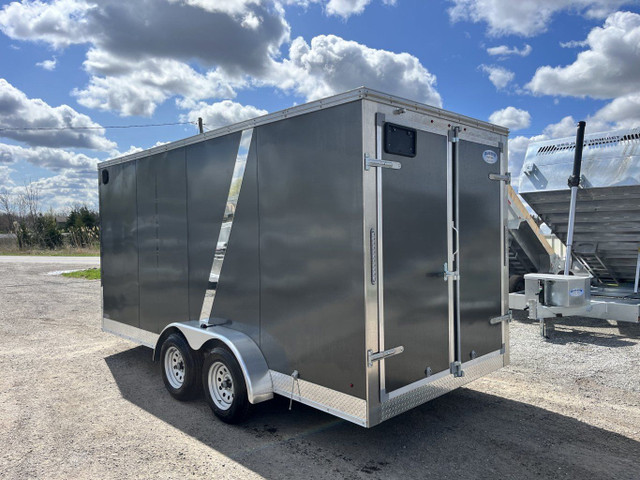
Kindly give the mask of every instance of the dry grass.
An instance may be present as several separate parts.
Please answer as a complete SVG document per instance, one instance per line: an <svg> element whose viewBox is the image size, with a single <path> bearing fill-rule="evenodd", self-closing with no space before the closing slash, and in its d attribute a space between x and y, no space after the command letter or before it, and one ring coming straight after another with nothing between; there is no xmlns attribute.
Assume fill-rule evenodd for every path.
<svg viewBox="0 0 640 480"><path fill-rule="evenodd" d="M16 247L7 247L0 249L0 255L8 255L12 256L16 255L39 256L99 256L100 254L99 246L83 248L75 248L67 246L61 248L50 250L52 249L39 249L35 248L31 249L19 249Z"/></svg>

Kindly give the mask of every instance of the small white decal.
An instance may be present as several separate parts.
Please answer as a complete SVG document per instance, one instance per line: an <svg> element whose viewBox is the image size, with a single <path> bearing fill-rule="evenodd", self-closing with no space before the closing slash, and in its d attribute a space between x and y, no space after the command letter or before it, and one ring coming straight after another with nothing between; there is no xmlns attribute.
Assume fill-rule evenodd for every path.
<svg viewBox="0 0 640 480"><path fill-rule="evenodd" d="M498 161L498 156L494 151L490 150L485 150L482 155L482 157L485 162L489 164L494 164Z"/></svg>
<svg viewBox="0 0 640 480"><path fill-rule="evenodd" d="M570 290L569 294L573 297L578 297L583 296L584 292L584 289L580 288L576 288L571 290Z"/></svg>

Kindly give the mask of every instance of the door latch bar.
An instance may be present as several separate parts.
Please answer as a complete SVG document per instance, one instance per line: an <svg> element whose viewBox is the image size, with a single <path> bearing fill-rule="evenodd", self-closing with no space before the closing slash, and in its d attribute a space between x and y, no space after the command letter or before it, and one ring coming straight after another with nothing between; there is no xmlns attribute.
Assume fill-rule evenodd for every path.
<svg viewBox="0 0 640 480"><path fill-rule="evenodd" d="M374 361L376 361L400 354L404 352L404 346L400 346L394 348L375 353L370 348L367 352L367 363L368 367L372 367Z"/></svg>
<svg viewBox="0 0 640 480"><path fill-rule="evenodd" d="M512 321L512 313L510 309L507 314L500 316L491 318L489 321L490 324L493 325L499 324L503 322L508 322L508 323Z"/></svg>
<svg viewBox="0 0 640 480"><path fill-rule="evenodd" d="M495 181L504 181L508 186L511 182L511 176L510 172L505 173L507 174L502 175L493 173L489 174L489 179Z"/></svg>
<svg viewBox="0 0 640 480"><path fill-rule="evenodd" d="M397 170L401 168L401 163L394 161L371 158L368 154L364 154L364 168L367 172L371 167L388 168Z"/></svg>

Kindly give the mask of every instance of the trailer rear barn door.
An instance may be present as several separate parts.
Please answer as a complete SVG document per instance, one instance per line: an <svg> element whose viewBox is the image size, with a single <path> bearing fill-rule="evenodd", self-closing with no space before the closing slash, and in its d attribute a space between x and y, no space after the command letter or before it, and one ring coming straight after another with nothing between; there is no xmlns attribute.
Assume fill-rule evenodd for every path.
<svg viewBox="0 0 640 480"><path fill-rule="evenodd" d="M501 253L501 235L500 194L501 182L489 180L489 174L500 174L500 150L496 147L460 139L458 161L459 182L458 197L459 205L460 281L460 326L461 344L460 361L465 362L500 349L502 344L502 330L500 324L490 325L490 319L501 315L501 275L503 260Z"/></svg>
<svg viewBox="0 0 640 480"><path fill-rule="evenodd" d="M378 159L401 163L401 168L378 168L379 237L379 305L380 351L403 346L403 352L380 361L380 378L382 398L401 388L440 373L461 372L454 362L464 363L500 349L502 345L502 330L500 324L491 325L490 320L501 315L502 263L500 182L490 180L489 174L500 174L500 152L497 147L459 139L455 129L451 136L386 122L379 116L377 121ZM452 243L448 246L449 219L451 214ZM445 282L445 271L450 273Z"/></svg>
<svg viewBox="0 0 640 480"><path fill-rule="evenodd" d="M384 336L385 349L403 345L404 353L386 359L382 365L381 386L387 393L449 368L448 285L443 280L443 264L447 258L447 136L414 129L403 131L400 126L396 131L387 133L407 136L416 135L415 156L410 156L412 147L398 144L383 148L382 159L400 162L402 166L399 170L385 169L377 174L382 174L382 232ZM400 154L386 153L397 150Z"/></svg>

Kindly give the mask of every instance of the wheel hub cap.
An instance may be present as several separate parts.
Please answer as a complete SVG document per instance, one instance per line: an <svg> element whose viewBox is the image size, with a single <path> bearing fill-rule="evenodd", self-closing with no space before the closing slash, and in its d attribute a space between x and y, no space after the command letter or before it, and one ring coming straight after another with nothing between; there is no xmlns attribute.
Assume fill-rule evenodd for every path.
<svg viewBox="0 0 640 480"><path fill-rule="evenodd" d="M185 374L185 365L183 356L179 349L173 346L170 346L165 355L165 360L164 364L166 376L170 384L173 388L178 389L183 385Z"/></svg>
<svg viewBox="0 0 640 480"><path fill-rule="evenodd" d="M220 410L226 410L230 408L234 399L234 389L233 380L227 366L220 362L215 362L210 367L208 375L208 382L209 392L214 403Z"/></svg>

